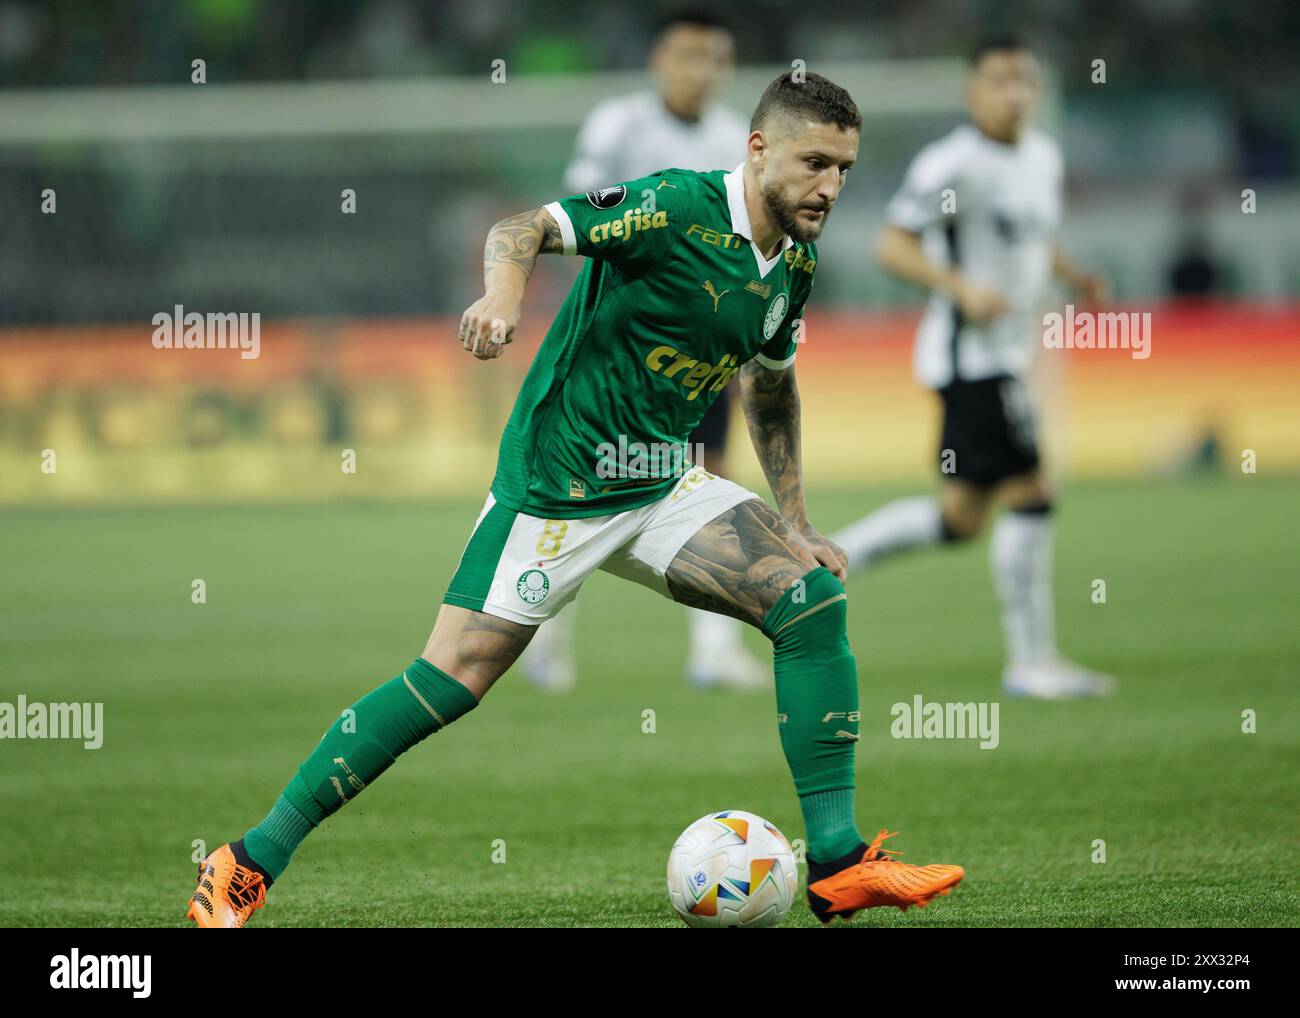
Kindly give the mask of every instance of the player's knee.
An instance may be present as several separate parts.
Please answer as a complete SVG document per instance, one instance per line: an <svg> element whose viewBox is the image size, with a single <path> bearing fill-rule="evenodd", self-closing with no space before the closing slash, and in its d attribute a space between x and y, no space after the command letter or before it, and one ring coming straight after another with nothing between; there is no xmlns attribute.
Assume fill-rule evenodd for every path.
<svg viewBox="0 0 1300 1018"><path fill-rule="evenodd" d="M943 489L940 500L941 539L947 543L957 543L971 540L978 536L984 527L993 501L995 489L967 482L952 482Z"/></svg>
<svg viewBox="0 0 1300 1018"><path fill-rule="evenodd" d="M941 535L944 543L961 543L969 541L976 537L982 529L984 521L984 512L973 512L957 514L944 512L941 517Z"/></svg>
<svg viewBox="0 0 1300 1018"><path fill-rule="evenodd" d="M762 630L779 648L810 629L816 628L822 640L830 637L834 642L847 637L847 595L841 582L827 568L816 566L793 583L766 615L761 626Z"/></svg>

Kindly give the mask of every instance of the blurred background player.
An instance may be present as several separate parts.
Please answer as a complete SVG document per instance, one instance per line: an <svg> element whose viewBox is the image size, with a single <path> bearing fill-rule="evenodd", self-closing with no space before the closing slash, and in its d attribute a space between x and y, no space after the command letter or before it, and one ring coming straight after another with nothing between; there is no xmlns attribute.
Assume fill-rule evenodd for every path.
<svg viewBox="0 0 1300 1018"><path fill-rule="evenodd" d="M1037 61L1023 41L1007 35L985 41L975 49L965 96L971 120L918 153L889 209L877 245L877 260L891 275L929 288L931 297L915 338L914 368L918 379L942 398L943 418L939 460L943 479L939 496L910 497L890 502L833 537L847 553L851 570L871 566L885 557L907 550L977 537L996 504L1006 508L993 526L989 562L1001 606L1007 658L1002 682L1008 694L1047 698L1106 695L1114 680L1064 660L1056 649L1051 578L1053 493L1040 464L1033 398L1024 381L1039 334L1039 303L1053 273L1075 288L1081 302L1092 307L1108 298L1103 278L1074 268L1055 239L1062 212L1063 158L1054 140L1026 125L1040 86Z"/></svg>
<svg viewBox="0 0 1300 1018"><path fill-rule="evenodd" d="M744 155L749 123L743 116L711 98L734 61L734 39L724 22L703 11L683 10L661 20L648 61L657 88L606 100L592 110L580 132L573 158L565 173L564 185L571 194L588 191L671 167L703 171L733 167ZM746 649L742 641L743 625L735 619L688 607L689 649L685 676L692 686L758 689L771 686L770 668ZM575 606L542 625L520 661L526 677L535 685L553 691L568 691L576 681L574 645ZM690 439L691 450L702 449L702 465L712 473L725 475L725 454L734 382L721 392Z"/></svg>

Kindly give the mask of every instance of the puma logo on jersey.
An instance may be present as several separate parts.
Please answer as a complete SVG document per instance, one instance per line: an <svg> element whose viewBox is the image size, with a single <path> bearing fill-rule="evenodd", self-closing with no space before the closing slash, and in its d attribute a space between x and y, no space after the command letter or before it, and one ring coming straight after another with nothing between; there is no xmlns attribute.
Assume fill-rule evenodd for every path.
<svg viewBox="0 0 1300 1018"><path fill-rule="evenodd" d="M676 189L676 185L674 185L665 180L661 180L659 184L657 185L656 190L660 189L664 187L668 187Z"/></svg>
<svg viewBox="0 0 1300 1018"><path fill-rule="evenodd" d="M711 280L707 280L703 283L703 287L713 299L714 305L714 312L716 314L721 297L729 293L730 289L724 290L720 293L716 292Z"/></svg>

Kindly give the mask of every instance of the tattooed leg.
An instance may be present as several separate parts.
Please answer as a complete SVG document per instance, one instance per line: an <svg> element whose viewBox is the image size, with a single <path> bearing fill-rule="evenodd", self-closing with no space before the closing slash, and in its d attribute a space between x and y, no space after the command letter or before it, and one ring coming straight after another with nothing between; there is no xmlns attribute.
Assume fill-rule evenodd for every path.
<svg viewBox="0 0 1300 1018"><path fill-rule="evenodd" d="M523 625L485 613L444 603L421 657L456 680L480 700L497 680L516 660L535 634L537 627Z"/></svg>
<svg viewBox="0 0 1300 1018"><path fill-rule="evenodd" d="M671 597L684 604L735 617L760 628L769 611L796 582L819 564L809 550L803 546L787 522L761 499L745 501L708 523L686 543L670 565L666 577Z"/></svg>
<svg viewBox="0 0 1300 1018"><path fill-rule="evenodd" d="M794 534L784 519L759 499L744 502L706 525L683 547L666 572L670 594L686 604L728 614L757 626L772 640L779 735L800 801L807 831L810 859L822 863L861 854L865 848L854 817L854 750L859 724L857 671L847 638L845 592L839 581Z"/></svg>

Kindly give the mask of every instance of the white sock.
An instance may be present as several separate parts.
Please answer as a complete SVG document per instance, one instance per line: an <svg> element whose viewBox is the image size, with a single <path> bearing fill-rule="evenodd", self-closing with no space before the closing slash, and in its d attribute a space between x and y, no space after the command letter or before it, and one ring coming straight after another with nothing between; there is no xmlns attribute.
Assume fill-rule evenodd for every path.
<svg viewBox="0 0 1300 1018"><path fill-rule="evenodd" d="M887 555L941 542L943 531L941 512L937 498L929 496L919 496L901 499L888 503L874 512L852 524L831 538L848 556L850 569L857 569Z"/></svg>
<svg viewBox="0 0 1300 1018"><path fill-rule="evenodd" d="M1051 574L1052 560L1052 526L1050 514L1007 512L1001 514L994 526L990 546L990 563L995 585L1002 607L1002 616L1008 663L1012 665L1045 661L1055 656L1054 603Z"/></svg>
<svg viewBox="0 0 1300 1018"><path fill-rule="evenodd" d="M687 608L690 650L689 659L692 664L705 665L720 656L726 656L743 652L742 632L744 624L735 618L696 608Z"/></svg>

